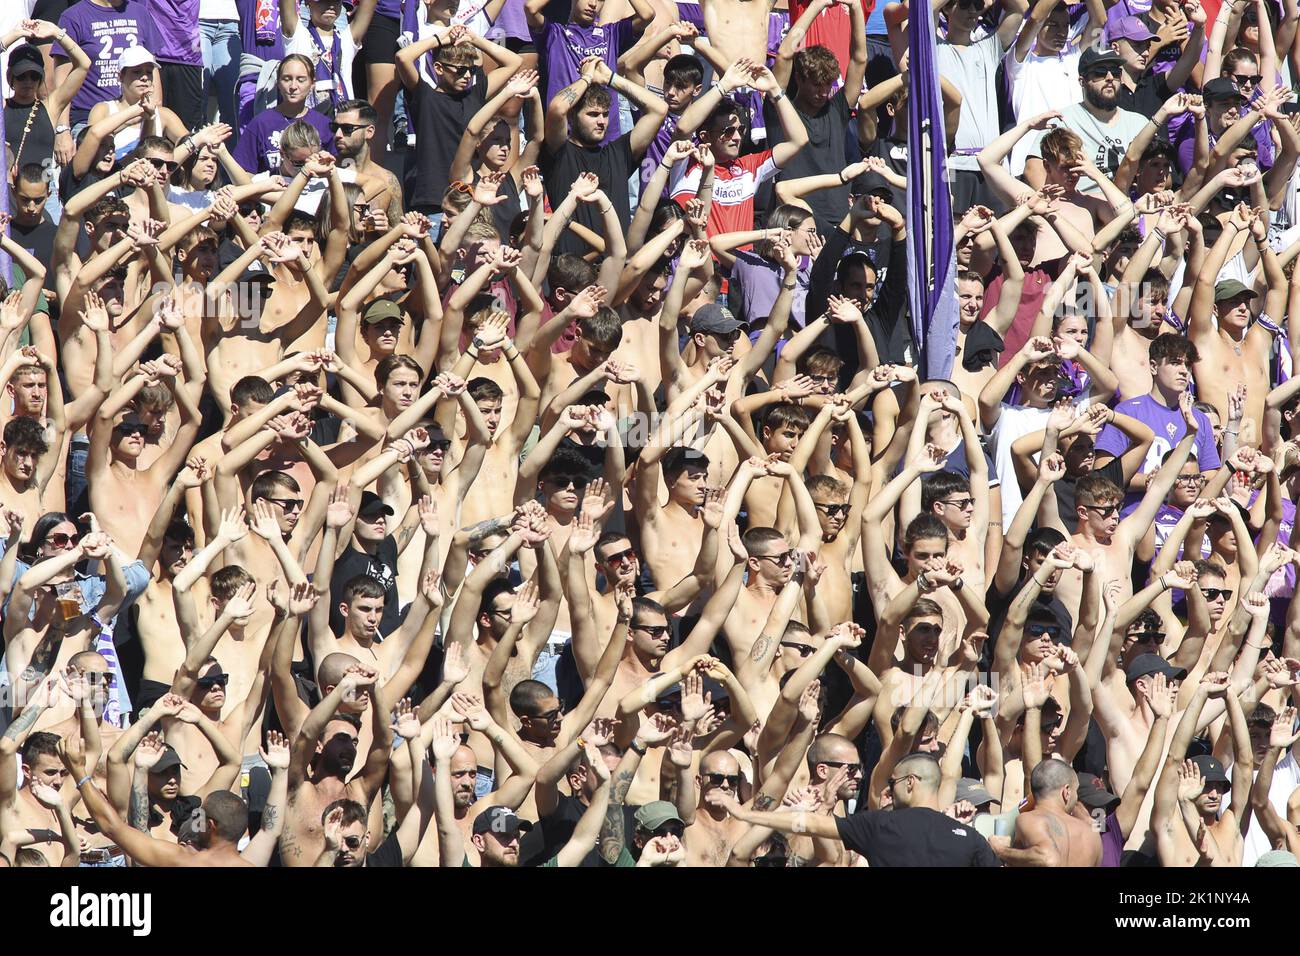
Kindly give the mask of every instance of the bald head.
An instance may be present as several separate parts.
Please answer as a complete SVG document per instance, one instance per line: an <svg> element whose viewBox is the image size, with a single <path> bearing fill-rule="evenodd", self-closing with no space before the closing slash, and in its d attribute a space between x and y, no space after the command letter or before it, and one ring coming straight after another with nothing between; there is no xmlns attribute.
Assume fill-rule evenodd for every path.
<svg viewBox="0 0 1300 956"><path fill-rule="evenodd" d="M739 774L739 763L733 755L726 751L716 751L705 756L700 762L700 773L717 773L731 775Z"/></svg>
<svg viewBox="0 0 1300 956"><path fill-rule="evenodd" d="M894 790L894 801L904 807L926 806L932 804L937 794L941 778L939 762L934 756L928 753L914 753L897 762L891 778L901 782ZM908 785L903 783L906 777Z"/></svg>
<svg viewBox="0 0 1300 956"><path fill-rule="evenodd" d="M91 671L106 672L110 669L107 661L98 651L86 650L75 654L68 660L68 664L75 667L82 672Z"/></svg>
<svg viewBox="0 0 1300 956"><path fill-rule="evenodd" d="M318 671L318 683L322 688L331 687L338 685L348 668L361 662L351 655L339 652L327 654L320 664Z"/></svg>
<svg viewBox="0 0 1300 956"><path fill-rule="evenodd" d="M1078 779L1074 770L1065 761L1049 758L1041 761L1033 770L1030 777L1030 787L1036 801L1050 798L1061 793L1066 787L1070 788L1072 794L1077 793ZM1066 803L1073 803L1070 798Z"/></svg>
<svg viewBox="0 0 1300 956"><path fill-rule="evenodd" d="M842 735L834 733L824 733L815 738L807 753L807 759L810 770L820 763L832 762L837 763L850 763L858 761L858 751L850 739Z"/></svg>

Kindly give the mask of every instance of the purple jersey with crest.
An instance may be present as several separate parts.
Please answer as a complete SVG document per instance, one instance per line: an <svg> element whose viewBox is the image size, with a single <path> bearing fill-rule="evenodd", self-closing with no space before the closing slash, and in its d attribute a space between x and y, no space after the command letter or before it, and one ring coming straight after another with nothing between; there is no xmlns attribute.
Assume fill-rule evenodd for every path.
<svg viewBox="0 0 1300 956"><path fill-rule="evenodd" d="M85 81L71 103L71 110L87 112L99 102L116 99L120 93L118 59L125 48L147 43L143 33L146 16L145 6L136 0L120 0L111 7L102 7L84 0L66 9L59 19L59 26L67 31L68 35L91 59L91 66ZM50 50L52 56L68 56L56 40Z"/></svg>

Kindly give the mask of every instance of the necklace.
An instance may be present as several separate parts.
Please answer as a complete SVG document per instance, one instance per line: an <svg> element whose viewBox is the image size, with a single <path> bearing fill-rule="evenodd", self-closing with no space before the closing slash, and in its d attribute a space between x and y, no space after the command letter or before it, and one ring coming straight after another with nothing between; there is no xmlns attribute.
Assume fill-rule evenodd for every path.
<svg viewBox="0 0 1300 956"><path fill-rule="evenodd" d="M17 148L14 153L14 164L10 176L11 183L16 181L18 172L22 164L22 156L25 144L33 124L36 111L42 105L38 96L34 101L27 117Z"/></svg>

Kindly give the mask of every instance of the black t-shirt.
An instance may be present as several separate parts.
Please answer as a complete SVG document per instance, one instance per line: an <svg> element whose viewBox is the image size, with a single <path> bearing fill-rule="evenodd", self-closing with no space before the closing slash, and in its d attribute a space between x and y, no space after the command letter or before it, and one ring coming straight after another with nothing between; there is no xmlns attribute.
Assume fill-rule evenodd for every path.
<svg viewBox="0 0 1300 956"><path fill-rule="evenodd" d="M1138 113L1148 118L1152 118L1167 99L1173 94L1168 85L1165 72L1155 72L1149 69L1139 80L1135 89L1131 91L1122 86L1116 102L1120 108Z"/></svg>
<svg viewBox="0 0 1300 956"><path fill-rule="evenodd" d="M462 137L470 121L486 102L487 81L483 71L476 67L473 72L474 81L467 91L460 93L449 93L438 90L422 78L414 95L417 163L415 188L411 206L439 208L450 178L450 168Z"/></svg>
<svg viewBox="0 0 1300 956"><path fill-rule="evenodd" d="M1056 496L1059 515L1066 528L1071 529L1077 525L1076 502L1076 490L1077 478L1066 478L1057 482L1052 486ZM1121 458L1112 458L1100 467L1095 468L1091 473L1105 477L1121 489L1125 487Z"/></svg>
<svg viewBox="0 0 1300 956"><path fill-rule="evenodd" d="M860 812L836 821L841 839L847 847L864 855L871 867L1000 867L1000 863L985 839L975 830L935 810L920 807Z"/></svg>
<svg viewBox="0 0 1300 956"><path fill-rule="evenodd" d="M367 855L365 863L366 867L400 867L404 866L402 851L397 837L397 833L395 829L373 852Z"/></svg>
<svg viewBox="0 0 1300 956"><path fill-rule="evenodd" d="M40 221L34 226L25 226L15 219L10 222L11 238L40 262L48 264L52 261L53 243L57 227L47 212L43 211ZM53 289L54 269L47 269L45 288Z"/></svg>
<svg viewBox="0 0 1300 956"><path fill-rule="evenodd" d="M55 133L47 108L39 102L25 106L14 105L11 100L5 103L4 111L6 142L12 154L22 145L22 153L18 160L19 168L30 163L49 169L53 158Z"/></svg>
<svg viewBox="0 0 1300 956"><path fill-rule="evenodd" d="M778 179L782 181L839 172L846 163L846 137L850 113L845 91L841 87L816 114L805 114L790 95L790 101L807 131L809 142L782 167ZM820 233L825 235L845 216L850 186L846 184L809 194L804 198L813 212ZM765 99L764 112L769 148L786 141L788 136L781 123L778 109Z"/></svg>
<svg viewBox="0 0 1300 956"><path fill-rule="evenodd" d="M395 538L390 535L381 541L374 556L369 555L350 546L336 561L331 581L330 629L336 634L342 634L346 622L338 609L346 583L358 575L366 575L376 580L385 590L385 604L379 630L381 636L386 637L400 625L399 598L396 587L396 576L398 552Z"/></svg>
<svg viewBox="0 0 1300 956"><path fill-rule="evenodd" d="M590 172L597 176L600 188L613 204L622 228L626 233L631 217L627 185L628 179L638 168L631 148L629 131L605 146L583 147L568 139L553 153L543 148L540 163L552 209L556 207L568 194L573 183L580 174ZM572 220L603 236L605 231L599 203L580 203ZM573 233L566 231L557 244L554 254L590 252L589 247Z"/></svg>
<svg viewBox="0 0 1300 956"><path fill-rule="evenodd" d="M538 866L556 856L571 838L577 825L587 808L574 796L560 795L556 808L552 813L540 818L537 825L521 839L520 866ZM613 866L603 860L597 848L593 847L578 866L583 867L606 867ZM635 829L634 813L639 807L624 805L625 823L625 839L630 842Z"/></svg>

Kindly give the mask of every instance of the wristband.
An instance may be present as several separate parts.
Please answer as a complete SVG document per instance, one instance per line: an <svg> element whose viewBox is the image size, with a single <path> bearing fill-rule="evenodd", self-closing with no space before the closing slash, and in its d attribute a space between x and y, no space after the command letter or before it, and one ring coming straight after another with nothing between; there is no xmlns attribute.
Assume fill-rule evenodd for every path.
<svg viewBox="0 0 1300 956"><path fill-rule="evenodd" d="M1166 581L1165 574L1161 574L1158 578L1158 580L1163 590L1170 590L1169 586Z"/></svg>
<svg viewBox="0 0 1300 956"><path fill-rule="evenodd" d="M93 774L88 774L76 782L76 787L78 790L83 785L92 780Z"/></svg>
<svg viewBox="0 0 1300 956"><path fill-rule="evenodd" d="M767 101L774 104L780 102L786 95L784 91L778 90L767 94Z"/></svg>
<svg viewBox="0 0 1300 956"><path fill-rule="evenodd" d="M916 581L919 591L924 594L929 593L932 589L928 580L923 572L917 575Z"/></svg>
<svg viewBox="0 0 1300 956"><path fill-rule="evenodd" d="M635 738L629 747L642 757L646 755L648 749L643 746L638 748L636 739Z"/></svg>
<svg viewBox="0 0 1300 956"><path fill-rule="evenodd" d="M840 183L842 186L845 182L843 171L839 171L837 174Z"/></svg>

